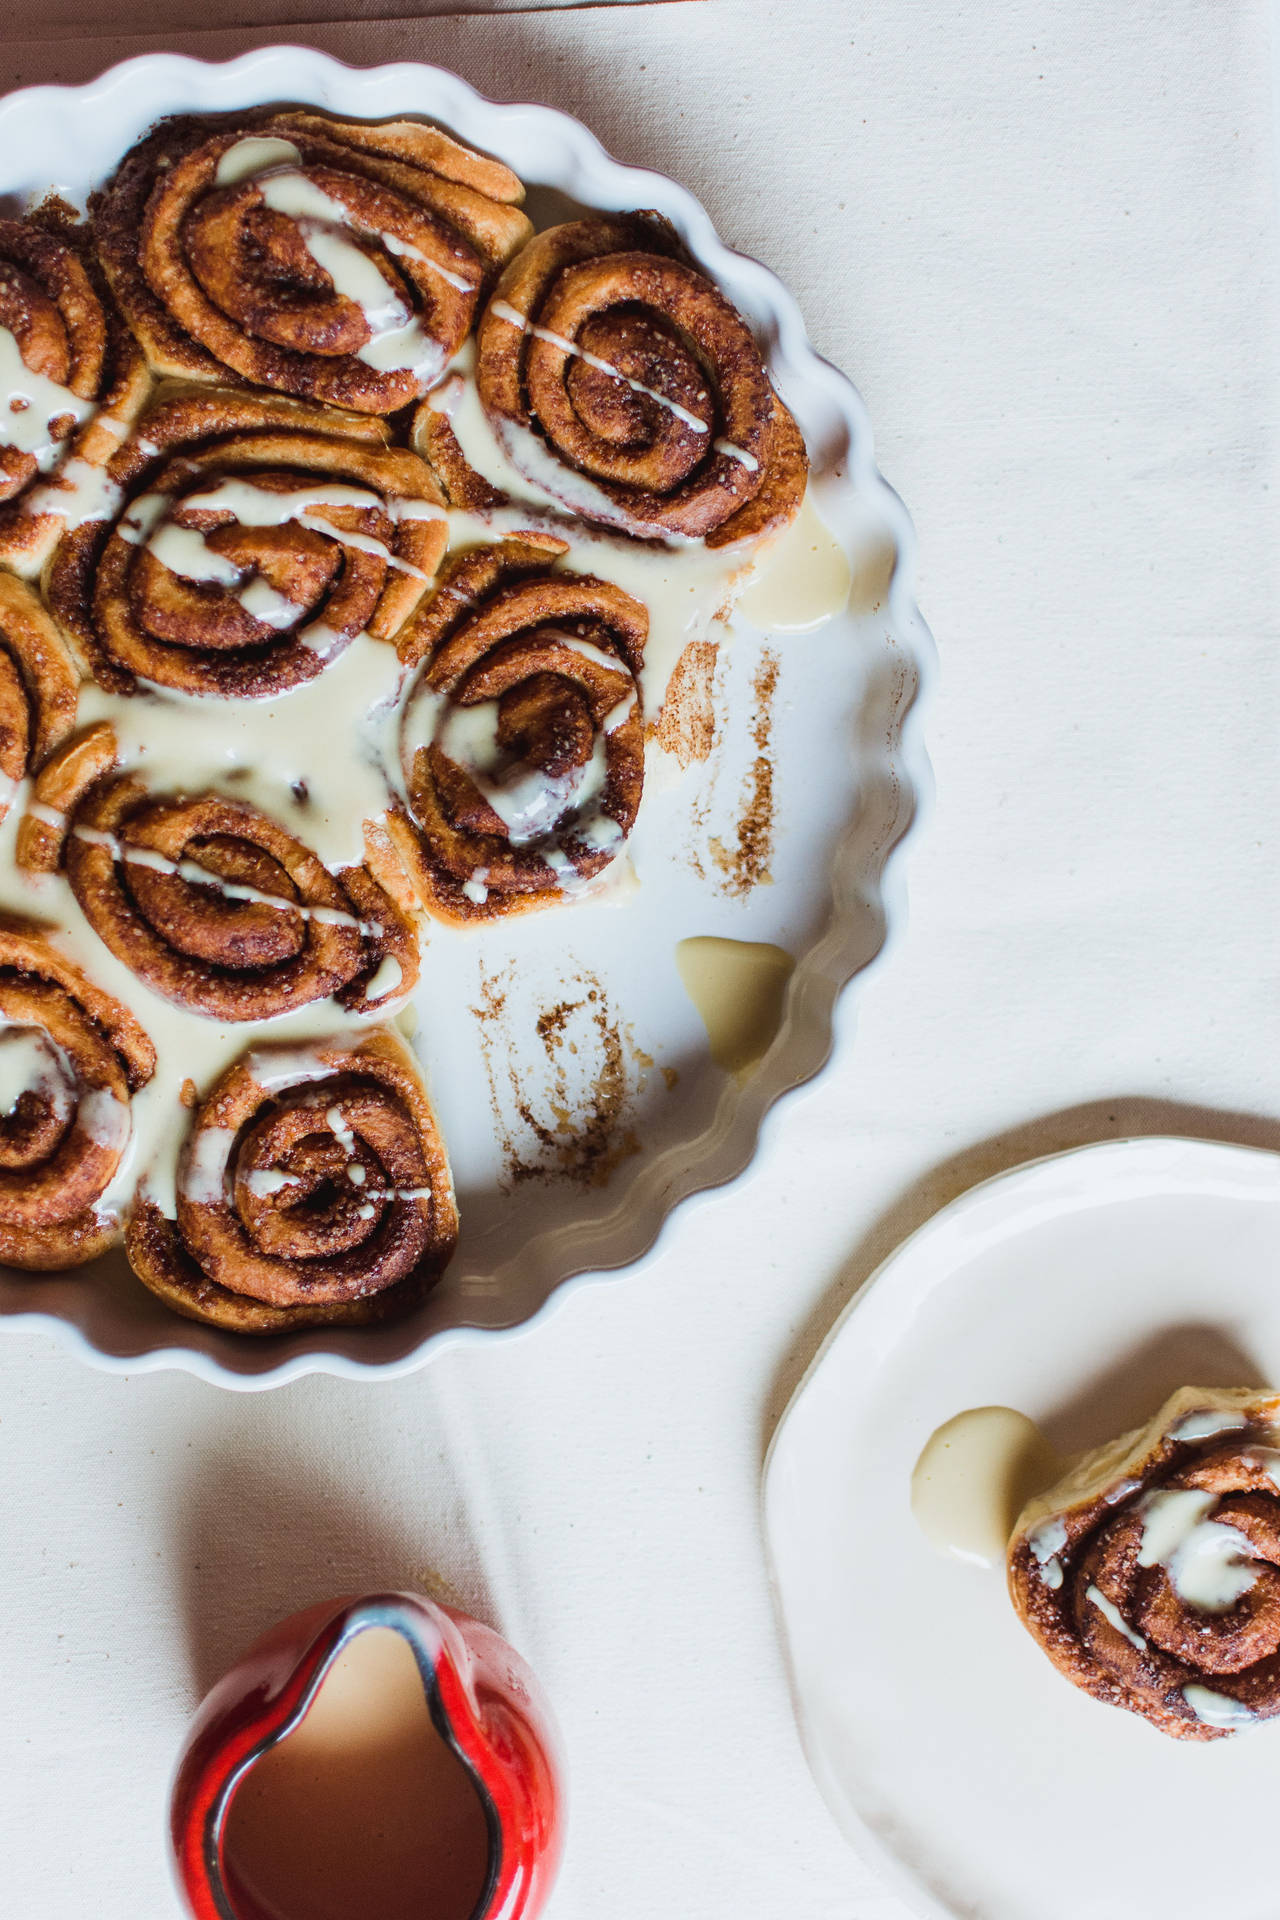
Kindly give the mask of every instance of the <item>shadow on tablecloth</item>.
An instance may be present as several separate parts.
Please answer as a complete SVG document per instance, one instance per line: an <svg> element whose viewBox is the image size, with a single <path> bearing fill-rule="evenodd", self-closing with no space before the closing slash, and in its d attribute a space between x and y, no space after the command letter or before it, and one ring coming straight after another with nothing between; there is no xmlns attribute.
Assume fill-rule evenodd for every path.
<svg viewBox="0 0 1280 1920"><path fill-rule="evenodd" d="M975 1185L1026 1162L1058 1152L1110 1140L1167 1135L1280 1151L1280 1119L1135 1095L1082 1104L1033 1118L945 1159L897 1197L862 1238L796 1336L776 1372L762 1414L760 1441L761 1461L799 1383L840 1314L893 1250L944 1206ZM1141 1371L1153 1379L1168 1374L1180 1383L1193 1355L1197 1385L1238 1384L1256 1377L1255 1363L1208 1328L1182 1326L1162 1336L1162 1349L1141 1355ZM1054 1438L1064 1444L1084 1444L1068 1438L1088 1415L1088 1408L1065 1408L1054 1421ZM1129 1355L1123 1364L1131 1371L1140 1363ZM1099 1393L1108 1391L1106 1381L1096 1384Z"/></svg>

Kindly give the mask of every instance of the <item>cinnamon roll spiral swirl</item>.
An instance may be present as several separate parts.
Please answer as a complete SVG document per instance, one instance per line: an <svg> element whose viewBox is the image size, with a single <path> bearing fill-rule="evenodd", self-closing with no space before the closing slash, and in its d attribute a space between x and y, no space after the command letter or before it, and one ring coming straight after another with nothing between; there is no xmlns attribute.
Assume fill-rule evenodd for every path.
<svg viewBox="0 0 1280 1920"><path fill-rule="evenodd" d="M194 1012L226 1021L265 1019L334 995L352 1011L371 1012L402 1001L418 979L417 940L410 920L366 864L331 873L308 847L249 802L215 793L157 797L134 775L112 773L117 750L111 728L102 722L55 753L35 784L35 803L23 825L18 856L30 871L64 869L82 912L107 947L156 993Z"/></svg>
<svg viewBox="0 0 1280 1920"><path fill-rule="evenodd" d="M243 1057L224 1074L197 1110L179 1164L175 1219L144 1193L127 1226L126 1245L131 1265L145 1284L180 1314L241 1332L265 1334L325 1324L357 1325L410 1310L438 1278L457 1243L457 1213L445 1149L413 1058L394 1033L382 1028L353 1041L341 1038L302 1049L264 1048Z"/></svg>
<svg viewBox="0 0 1280 1920"><path fill-rule="evenodd" d="M703 539L715 547L757 536L793 518L804 492L808 461L799 430L772 388L757 346L743 318L715 286L682 257L673 233L654 216L593 216L539 233L505 269L479 326L476 377L481 400L510 459L528 477L577 513L641 537Z"/></svg>
<svg viewBox="0 0 1280 1920"><path fill-rule="evenodd" d="M154 367L163 373L225 380L230 373L249 383L368 413L387 414L414 401L432 384L466 337L484 284L532 231L519 207L524 188L513 173L431 127L404 121L369 126L300 110L230 123L182 118L164 123L130 152L94 208L94 231L108 277Z"/></svg>
<svg viewBox="0 0 1280 1920"><path fill-rule="evenodd" d="M425 461L388 443L383 425L273 397L212 390L188 392L149 409L133 442L119 450L109 469L119 493L111 515L67 534L58 548L48 579L48 602L103 686L128 693L141 681L200 695L263 699L312 679L361 632L392 639L431 579L447 539L442 495Z"/></svg>
<svg viewBox="0 0 1280 1920"><path fill-rule="evenodd" d="M1187 1388L1172 1397L1148 1426L1084 1457L1059 1484L1032 1502L1020 1517L1008 1552L1010 1594L1023 1623L1066 1677L1094 1698L1139 1714L1167 1736L1194 1741L1217 1740L1280 1713L1280 1396L1254 1389L1203 1390Z"/></svg>
<svg viewBox="0 0 1280 1920"><path fill-rule="evenodd" d="M79 676L57 629L30 588L13 576L0 574L0 821L6 816L21 779L36 771L73 728L77 709Z"/></svg>
<svg viewBox="0 0 1280 1920"><path fill-rule="evenodd" d="M100 1205L124 1158L131 1136L130 1098L153 1074L156 1056L151 1041L131 1014L88 981L35 930L7 920L0 924L0 1260L30 1270L59 1270L83 1264L107 1249L119 1236L119 1221Z"/></svg>
<svg viewBox="0 0 1280 1920"><path fill-rule="evenodd" d="M647 610L620 589L599 579L548 570L548 548L526 538L453 556L402 640L402 654L426 661L403 710L400 750L408 810L394 810L388 825L430 911L447 920L467 921L559 902L617 858L634 822L642 793L644 727L639 682L648 625Z"/></svg>
<svg viewBox="0 0 1280 1920"><path fill-rule="evenodd" d="M33 219L0 219L0 562L25 576L37 575L66 523L100 511L110 492L101 475L143 402L150 382L142 353L117 313L94 262L77 242L81 237L71 230L59 233Z"/></svg>

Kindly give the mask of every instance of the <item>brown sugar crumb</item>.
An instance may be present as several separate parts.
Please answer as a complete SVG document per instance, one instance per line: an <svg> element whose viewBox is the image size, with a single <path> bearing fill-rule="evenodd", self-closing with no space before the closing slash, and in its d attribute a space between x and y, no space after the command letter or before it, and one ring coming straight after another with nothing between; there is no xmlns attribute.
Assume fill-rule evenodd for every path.
<svg viewBox="0 0 1280 1920"><path fill-rule="evenodd" d="M774 773L771 755L773 711L779 672L779 657L771 649L764 649L753 682L755 712L750 734L758 754L749 769L733 841L728 844L719 837L709 840L710 853L719 871L721 891L732 897L745 897L755 886L773 883L770 868L773 850L775 815Z"/></svg>
<svg viewBox="0 0 1280 1920"><path fill-rule="evenodd" d="M31 209L28 217L47 231L57 233L69 239L68 229L79 230L82 217L74 206L55 190L51 189L38 205Z"/></svg>
<svg viewBox="0 0 1280 1920"><path fill-rule="evenodd" d="M199 1105L199 1096L196 1084L190 1077L183 1081L179 1096L182 1104L186 1108L194 1110Z"/></svg>
<svg viewBox="0 0 1280 1920"><path fill-rule="evenodd" d="M482 977L480 1004L474 1007L495 1126L504 1161L504 1181L510 1188L531 1180L567 1180L583 1186L605 1185L617 1164L640 1150L640 1142L627 1120L631 1105L644 1080L646 1056L637 1048L627 1024L618 1018L598 977L585 971L561 977L558 999L534 1012L531 1031L526 1016L514 1013L512 1000L513 968Z"/></svg>
<svg viewBox="0 0 1280 1920"><path fill-rule="evenodd" d="M718 643L697 639L688 643L679 657L662 706L650 734L683 767L709 759L715 739L715 714L713 690L718 658Z"/></svg>

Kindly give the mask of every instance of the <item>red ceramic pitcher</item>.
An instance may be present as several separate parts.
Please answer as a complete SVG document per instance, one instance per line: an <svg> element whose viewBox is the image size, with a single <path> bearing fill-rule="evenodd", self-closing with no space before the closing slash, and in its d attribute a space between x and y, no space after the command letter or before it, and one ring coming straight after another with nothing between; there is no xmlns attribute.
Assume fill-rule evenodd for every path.
<svg viewBox="0 0 1280 1920"><path fill-rule="evenodd" d="M487 1878L470 1920L532 1920L544 1907L558 1866L563 1825L557 1734L538 1685L520 1657L492 1630L447 1606L407 1593L326 1602L290 1618L266 1635L210 1693L197 1715L178 1767L171 1803L171 1835L178 1885L194 1920L289 1920L260 1904L252 1890L240 1882L225 1845L228 1816L235 1794L257 1762L302 1723L339 1653L368 1628L391 1628L411 1649L436 1731L469 1773L481 1804L487 1836Z"/></svg>

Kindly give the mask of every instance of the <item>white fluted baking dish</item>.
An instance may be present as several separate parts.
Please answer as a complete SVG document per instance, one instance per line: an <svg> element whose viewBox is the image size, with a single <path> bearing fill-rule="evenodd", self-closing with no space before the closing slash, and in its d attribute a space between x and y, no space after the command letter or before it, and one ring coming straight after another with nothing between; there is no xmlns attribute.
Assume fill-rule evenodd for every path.
<svg viewBox="0 0 1280 1920"><path fill-rule="evenodd" d="M165 114L302 102L361 119L423 115L510 164L528 184L535 220L562 218L563 196L581 208L658 210L750 321L811 452L813 499L850 561L854 586L848 609L814 632L769 638L739 620L721 654L722 730L715 754L676 782L652 783L630 846L641 884L621 903L587 902L466 933L433 930L425 955L415 1040L454 1162L463 1224L458 1253L444 1280L411 1318L371 1330L303 1333L260 1341L179 1320L135 1282L120 1256L66 1275L41 1277L0 1270L0 1315L49 1325L84 1359L118 1371L178 1367L234 1388L266 1386L313 1371L365 1378L409 1370L441 1342L526 1324L566 1282L637 1264L679 1202L739 1176L750 1162L765 1113L782 1094L812 1077L830 1055L834 1003L843 986L880 953L903 911L900 868L885 864L929 791L917 700L932 668L932 646L913 599L914 537L906 511L876 470L867 414L851 383L812 350L796 300L767 268L723 246L698 200L673 180L614 161L580 122L542 105L493 103L444 70L406 63L358 71L309 49L277 46L217 66L163 53L128 62L83 88L29 88L0 101L0 192L21 202L52 187L80 203L146 127ZM781 1029L760 1066L740 1081L717 1068L674 961L679 939L707 934L784 946L795 958ZM769 720L774 822L771 883L727 891L713 855L733 835L758 742L759 678L766 648L778 662ZM540 1017L556 1009L556 1044Z"/></svg>

